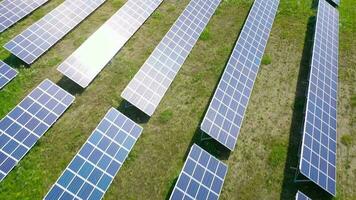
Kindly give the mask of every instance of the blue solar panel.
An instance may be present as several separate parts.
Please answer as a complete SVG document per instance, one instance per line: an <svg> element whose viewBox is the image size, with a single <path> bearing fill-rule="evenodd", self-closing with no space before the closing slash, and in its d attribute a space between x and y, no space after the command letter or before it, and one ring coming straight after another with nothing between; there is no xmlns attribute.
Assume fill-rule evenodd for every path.
<svg viewBox="0 0 356 200"><path fill-rule="evenodd" d="M0 89L1 89L13 79L17 76L18 72L5 63L1 61L0 62Z"/></svg>
<svg viewBox="0 0 356 200"><path fill-rule="evenodd" d="M33 11L48 1L49 0L4 0L0 2L0 33L2 32Z"/></svg>
<svg viewBox="0 0 356 200"><path fill-rule="evenodd" d="M18 105L0 121L0 181L2 181L5 177L17 164L42 136L57 120L74 101L74 97L59 87L49 80L45 80L37 87Z"/></svg>
<svg viewBox="0 0 356 200"><path fill-rule="evenodd" d="M228 167L223 163L195 144L191 147L188 157L181 172L176 184L173 190L170 198L171 200L192 199L206 200L207 199L211 200L218 199L222 189L224 180L227 172Z"/></svg>
<svg viewBox="0 0 356 200"><path fill-rule="evenodd" d="M87 140L57 181L52 187L44 199L50 200L59 199L101 199L109 187L115 176L117 174L142 132L142 128L134 122L115 109L111 108Z"/></svg>
<svg viewBox="0 0 356 200"><path fill-rule="evenodd" d="M299 168L301 173L331 194L335 196L336 192L336 173L337 115L337 98L338 76L338 51L339 17L338 11L324 0L320 0L319 2L313 51L308 91L306 111L304 125L302 147Z"/></svg>
<svg viewBox="0 0 356 200"><path fill-rule="evenodd" d="M69 32L103 3L106 0L66 0L64 2L27 29L7 43L4 47L19 58L28 64L31 64L45 52L49 49Z"/></svg>
<svg viewBox="0 0 356 200"><path fill-rule="evenodd" d="M312 200L308 197L303 193L299 191L298 191L295 198L297 200Z"/></svg>
<svg viewBox="0 0 356 200"><path fill-rule="evenodd" d="M221 0L191 0L188 5L165 36L155 49L136 75L130 82L123 92L121 96L129 102L150 116L152 115L177 74L199 38L204 29L220 3Z"/></svg>
<svg viewBox="0 0 356 200"><path fill-rule="evenodd" d="M279 0L256 0L254 3L235 47L220 81L201 125L201 129L210 136L231 150L235 148L237 140L244 116L253 87L267 42L275 17L279 4Z"/></svg>

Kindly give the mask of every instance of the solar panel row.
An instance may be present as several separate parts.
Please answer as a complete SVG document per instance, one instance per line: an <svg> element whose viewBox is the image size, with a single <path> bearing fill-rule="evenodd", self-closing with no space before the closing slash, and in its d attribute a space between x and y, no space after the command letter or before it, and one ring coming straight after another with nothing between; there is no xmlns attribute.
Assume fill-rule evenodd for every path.
<svg viewBox="0 0 356 200"><path fill-rule="evenodd" d="M8 83L17 76L18 72L5 63L1 61L0 62L0 89L1 89Z"/></svg>
<svg viewBox="0 0 356 200"><path fill-rule="evenodd" d="M173 200L179 200L184 199L188 200L193 199L205 200L207 199L211 200L218 199L222 189L223 184L227 171L228 167L223 163L195 144L191 148L191 149L180 174L176 184L172 192L170 199Z"/></svg>
<svg viewBox="0 0 356 200"><path fill-rule="evenodd" d="M298 191L295 198L297 200L312 200L308 197L303 193L299 191Z"/></svg>
<svg viewBox="0 0 356 200"><path fill-rule="evenodd" d="M138 138L140 137L142 130L140 126L112 107L92 133L74 158L44 198L49 200L62 199L101 199L108 188L129 154Z"/></svg>
<svg viewBox="0 0 356 200"><path fill-rule="evenodd" d="M309 82L306 111L304 125L302 147L299 168L301 173L331 194L335 196L336 192L336 161L337 119L337 104L338 70L338 49L339 15L337 10L324 0L319 1L312 59L311 68L309 78Z"/></svg>
<svg viewBox="0 0 356 200"><path fill-rule="evenodd" d="M7 43L4 47L19 58L28 64L32 63L51 47L67 34L71 30L89 15L106 0L67 0L53 10L37 22Z"/></svg>
<svg viewBox="0 0 356 200"><path fill-rule="evenodd" d="M130 0L102 26L84 43L68 58L58 67L58 70L84 88L88 86L89 84L95 77L114 56L142 25L160 4L164 0Z"/></svg>
<svg viewBox="0 0 356 200"><path fill-rule="evenodd" d="M74 97L59 87L49 80L45 80L27 96L8 114L0 121L0 181L2 181L5 177L16 165L34 145L41 137L58 119L72 103L74 101Z"/></svg>
<svg viewBox="0 0 356 200"><path fill-rule="evenodd" d="M27 1L21 0L4 0L0 2L0 33L2 32L29 14L48 1L49 0L25 0Z"/></svg>
<svg viewBox="0 0 356 200"><path fill-rule="evenodd" d="M234 149L248 103L264 52L279 4L279 0L256 0L251 9L248 17L233 51L210 104L201 125L201 129L210 136L231 150Z"/></svg>
<svg viewBox="0 0 356 200"><path fill-rule="evenodd" d="M204 0L191 0L189 4L150 56L123 92L121 96L125 99L151 117L165 93L175 77L197 41L200 35L206 26L219 4L221 0L212 0L208 1Z"/></svg>

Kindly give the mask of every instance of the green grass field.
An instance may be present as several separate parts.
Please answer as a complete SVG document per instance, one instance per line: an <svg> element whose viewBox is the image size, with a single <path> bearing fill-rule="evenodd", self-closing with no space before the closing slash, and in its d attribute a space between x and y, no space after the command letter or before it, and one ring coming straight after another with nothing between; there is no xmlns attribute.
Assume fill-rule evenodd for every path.
<svg viewBox="0 0 356 200"><path fill-rule="evenodd" d="M305 96L316 13L312 0L281 0L279 9L266 50L264 60L258 75L235 150L228 155L220 150L213 142L200 142L199 127L215 88L253 1L249 0L223 0L220 6L154 114L148 121L141 124L144 128L144 132L106 194L104 199L164 199L168 198L185 160L186 155L192 143L196 142L210 150L228 165L229 169L220 199L293 199L297 189L301 189L315 199L328 199L323 193L311 184L295 184L293 180L298 161L298 153ZM115 107L135 120L142 118L134 109L124 110L120 94L188 3L189 0L166 0L153 15L97 77L86 90L81 89L59 73L56 68L63 61L103 23L124 4L125 0L109 0L30 67L25 67L18 59L11 55L4 49L0 48L0 58L18 70L21 74L0 92L0 118L4 116L44 79L48 78L76 96L75 102L60 119L42 138L0 185L0 199L11 200L42 199L46 193L77 152L110 107ZM335 199L356 200L356 42L356 3L352 0L341 0L340 15L339 99L338 112L337 195ZM45 5L11 28L0 34L0 47L59 4L64 0L52 0Z"/></svg>

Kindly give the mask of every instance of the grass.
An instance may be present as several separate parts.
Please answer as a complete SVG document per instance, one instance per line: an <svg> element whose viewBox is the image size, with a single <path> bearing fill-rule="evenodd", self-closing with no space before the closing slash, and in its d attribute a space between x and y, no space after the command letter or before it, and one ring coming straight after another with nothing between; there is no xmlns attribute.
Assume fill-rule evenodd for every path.
<svg viewBox="0 0 356 200"><path fill-rule="evenodd" d="M276 144L278 145L273 145L268 158L268 164L272 167L276 167L284 163L285 161L285 157L287 153L285 146L281 144Z"/></svg>
<svg viewBox="0 0 356 200"><path fill-rule="evenodd" d="M0 199L39 199L43 197L79 149L110 107L122 109L122 100L120 94L165 34L190 0L175 1L166 0L155 13L96 78L86 90L78 90L55 69L68 56L126 1L108 0L103 6L70 33L30 67L26 68L15 58L2 48L0 50L0 59L5 60L20 72L19 76L0 92L0 117L4 116L25 96L44 79L48 78L69 90L76 96L75 103L44 136L0 185ZM312 0L281 0L279 11L270 36L265 55L269 55L273 60L268 67L261 67L255 84L235 151L225 157L219 157L230 166L220 199L293 199L296 189L301 189L316 199L323 199L322 192L312 190L313 186L301 187L292 181L297 153L294 147L298 146L304 102L303 93L299 89L307 86L299 74L307 74L309 68L307 51L311 33L306 31L314 21L315 10L311 9ZM253 0L224 0L210 22L204 34L209 33L207 40L199 40L156 111L147 123L141 123L145 130L106 194L104 199L163 199L167 197L183 165L187 153L192 143L199 140L199 127L214 90L251 6ZM356 6L352 0L343 0L340 9L340 53L338 119L337 199L356 199L356 148L353 142L349 146L350 139L355 137L356 123L355 100L356 84L356 42L354 38L356 13ZM28 17L0 35L0 47L9 40L64 0L52 0ZM216 148L211 143L206 145L210 149Z"/></svg>
<svg viewBox="0 0 356 200"><path fill-rule="evenodd" d="M210 33L209 29L205 29L200 36L199 39L203 41L207 41L210 37L211 33Z"/></svg>
<svg viewBox="0 0 356 200"><path fill-rule="evenodd" d="M263 56L261 63L263 65L270 65L272 62L272 58L268 55L267 54Z"/></svg>
<svg viewBox="0 0 356 200"><path fill-rule="evenodd" d="M352 145L353 141L354 140L352 136L348 134L344 134L341 138L341 143L346 146L349 147Z"/></svg>
<svg viewBox="0 0 356 200"><path fill-rule="evenodd" d="M169 120L171 120L173 116L173 112L171 110L167 110L163 111L161 114L160 112L159 121L164 124L165 123L169 122Z"/></svg>
<svg viewBox="0 0 356 200"><path fill-rule="evenodd" d="M355 108L356 106L356 95L353 95L351 98L351 104L352 108Z"/></svg>

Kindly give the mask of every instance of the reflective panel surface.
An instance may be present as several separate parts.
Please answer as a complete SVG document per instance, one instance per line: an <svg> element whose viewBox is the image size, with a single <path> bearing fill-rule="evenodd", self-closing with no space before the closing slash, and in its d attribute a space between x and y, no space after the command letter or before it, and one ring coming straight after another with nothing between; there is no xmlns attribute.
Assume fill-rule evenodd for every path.
<svg viewBox="0 0 356 200"><path fill-rule="evenodd" d="M308 197L303 193L299 191L298 191L296 195L296 198L294 199L299 200L312 200Z"/></svg>
<svg viewBox="0 0 356 200"><path fill-rule="evenodd" d="M106 0L66 0L64 2L27 29L7 43L4 47L6 49L28 64L31 64L45 52L49 49L61 39L76 26L96 9Z"/></svg>
<svg viewBox="0 0 356 200"><path fill-rule="evenodd" d="M44 134L59 118L74 101L74 97L49 80L45 80L27 96L9 113L0 121L0 181L2 181L5 177L17 164Z"/></svg>
<svg viewBox="0 0 356 200"><path fill-rule="evenodd" d="M316 28L314 39L313 51L307 98L307 104L304 125L302 147L299 168L301 173L331 194L335 196L336 192L336 172L337 118L338 61L338 51L339 15L337 10L324 0L319 0Z"/></svg>
<svg viewBox="0 0 356 200"><path fill-rule="evenodd" d="M138 108L151 117L172 82L197 41L200 35L206 26L219 4L221 0L191 0L189 4L182 13L171 28L146 61L139 71L124 90L121 96L130 103Z"/></svg>
<svg viewBox="0 0 356 200"><path fill-rule="evenodd" d="M192 147L174 188L171 195L170 200L194 199L201 200L217 200L221 192L225 177L228 169L226 165L195 144Z"/></svg>
<svg viewBox="0 0 356 200"><path fill-rule="evenodd" d="M82 87L85 88L115 55L134 34L142 25L160 4L164 0L130 0L91 36L69 57L57 68L63 74L74 81Z"/></svg>
<svg viewBox="0 0 356 200"><path fill-rule="evenodd" d="M279 4L279 0L255 0L248 17L243 28L223 74L208 108L207 112L201 124L201 130L231 150L234 150L251 94L253 87L266 46Z"/></svg>
<svg viewBox="0 0 356 200"><path fill-rule="evenodd" d="M17 76L18 72L5 63L1 61L0 62L0 89L1 89L13 79Z"/></svg>
<svg viewBox="0 0 356 200"><path fill-rule="evenodd" d="M0 33L2 32L23 18L29 14L48 1L49 0L2 0L0 3Z"/></svg>
<svg viewBox="0 0 356 200"><path fill-rule="evenodd" d="M142 128L124 115L112 107L92 133L79 151L50 190L44 199L48 200L65 199L101 199L104 195L132 149L137 140L140 136L142 132Z"/></svg>

